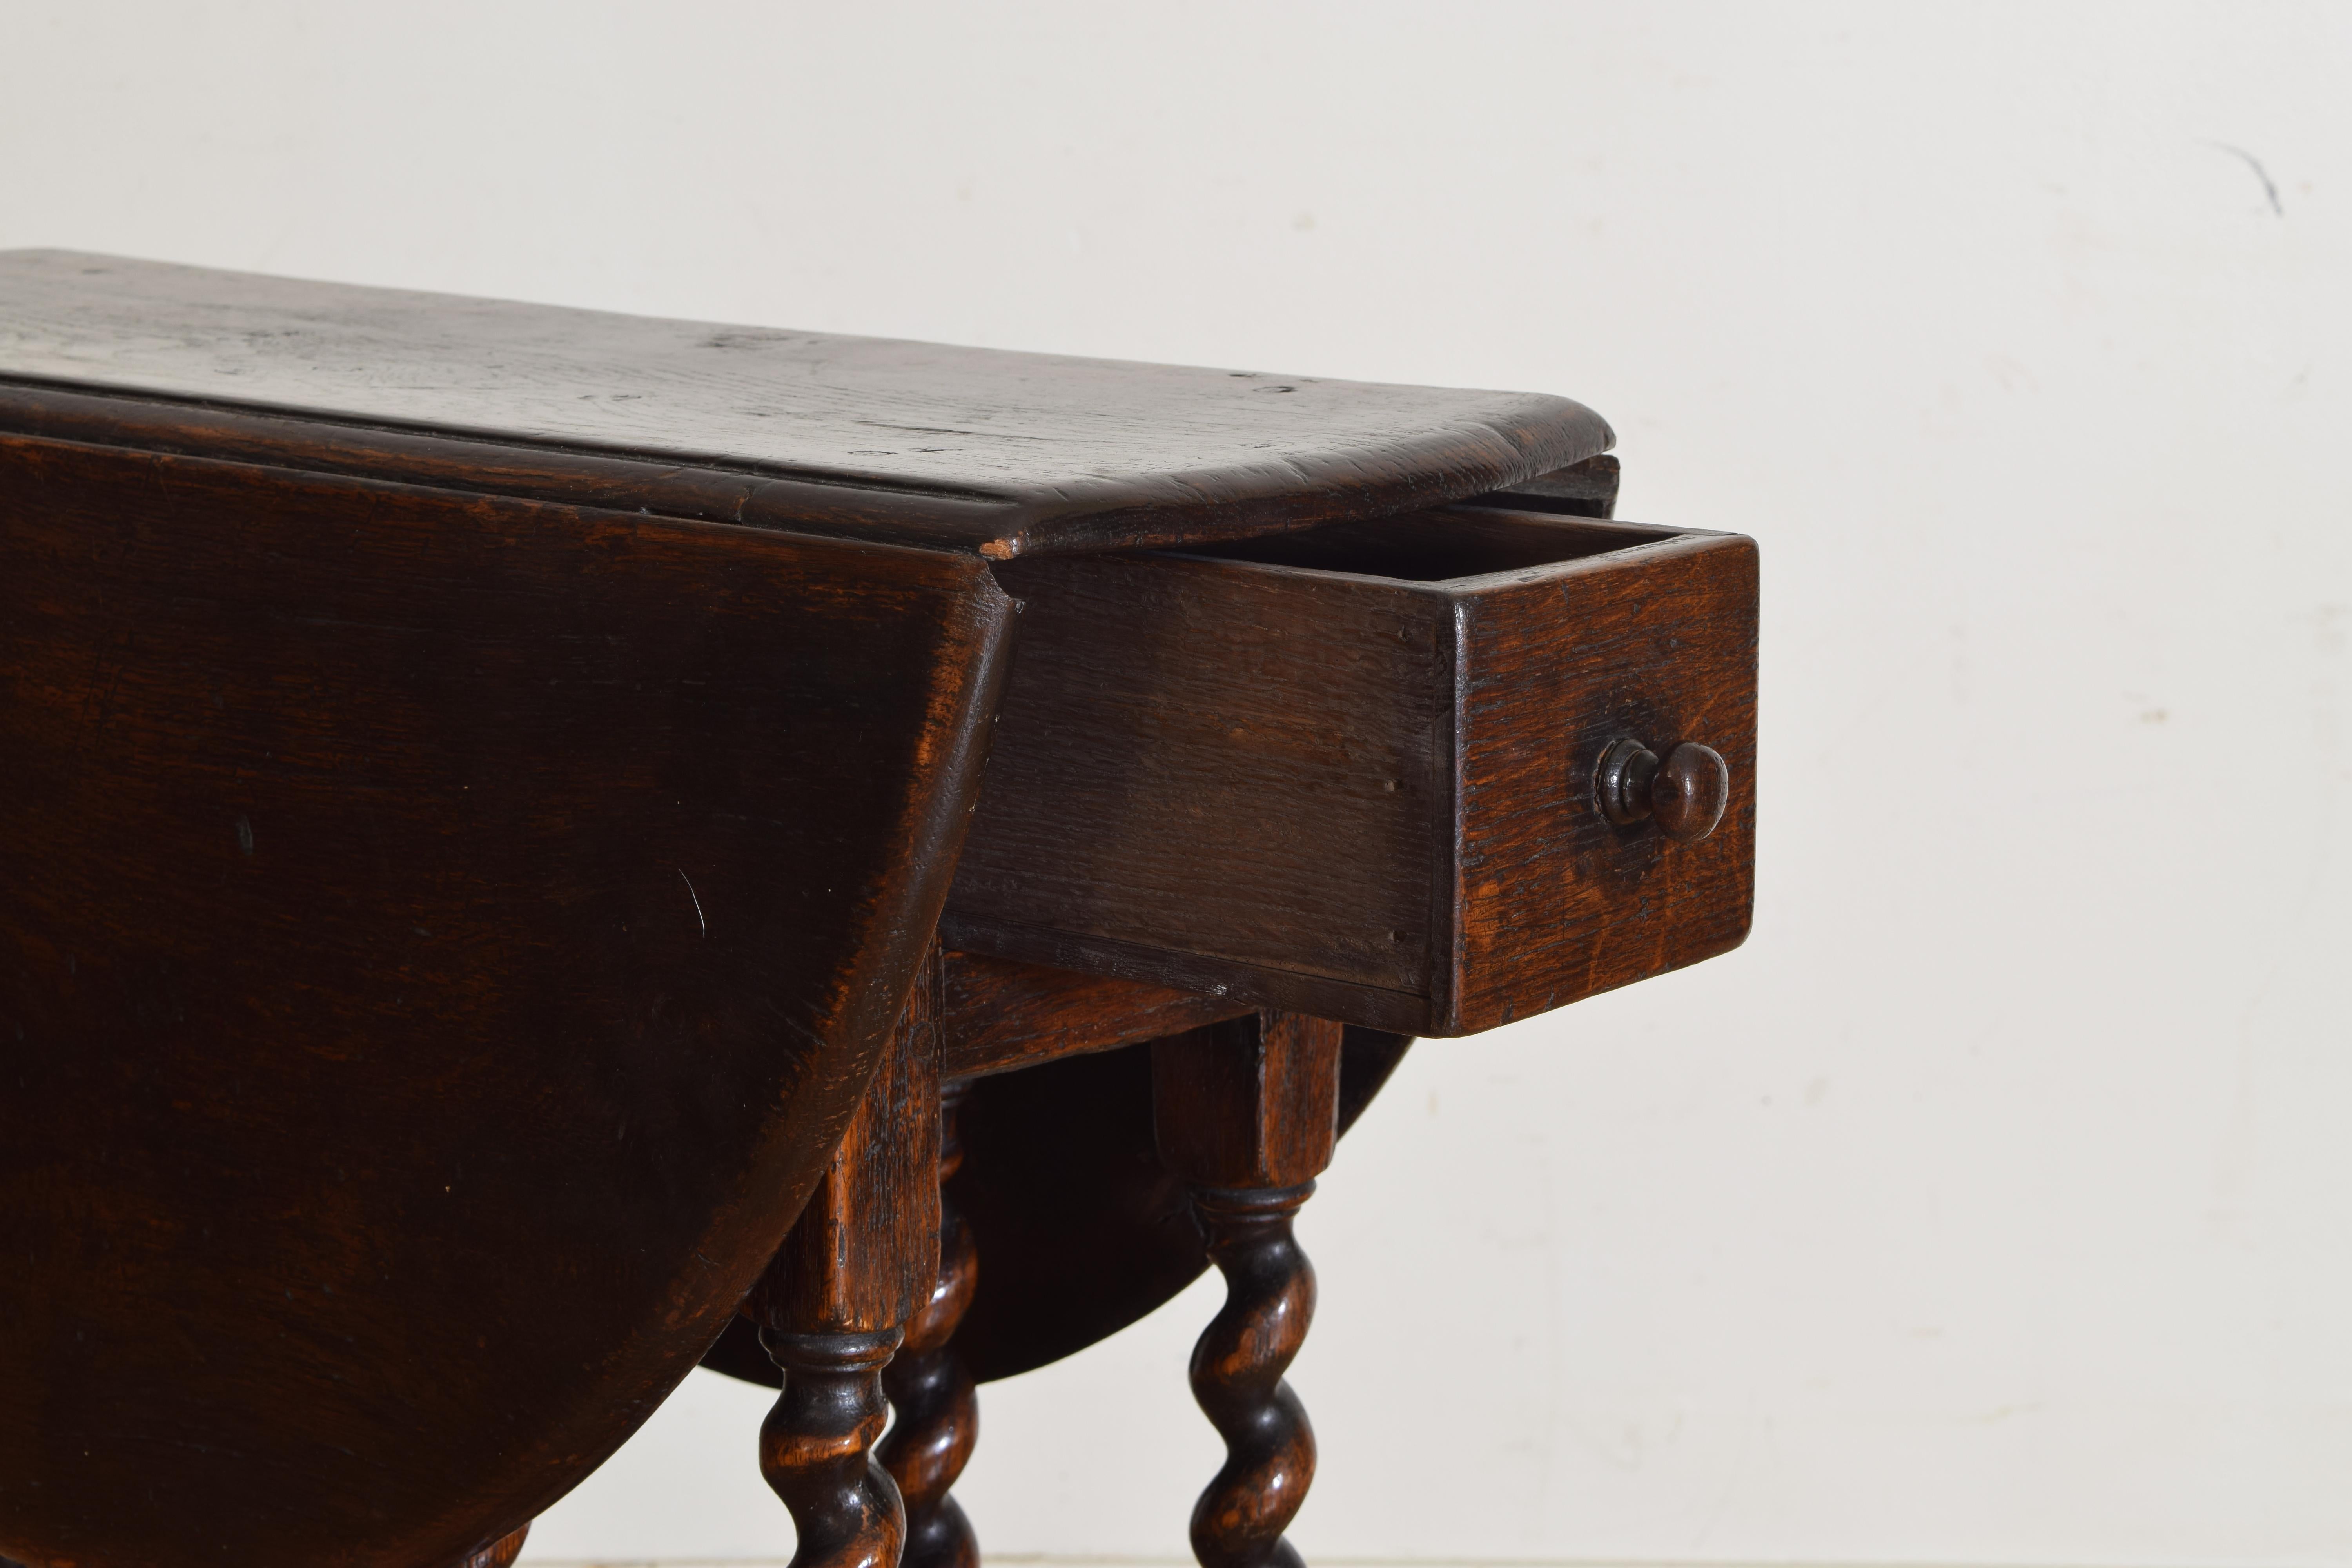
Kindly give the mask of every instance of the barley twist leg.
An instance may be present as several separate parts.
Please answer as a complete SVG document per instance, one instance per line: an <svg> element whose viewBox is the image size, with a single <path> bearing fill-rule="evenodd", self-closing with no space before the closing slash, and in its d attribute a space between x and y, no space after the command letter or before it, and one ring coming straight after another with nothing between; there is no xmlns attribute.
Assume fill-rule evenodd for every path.
<svg viewBox="0 0 2352 1568"><path fill-rule="evenodd" d="M904 1500L908 1531L903 1568L980 1568L980 1552L969 1521L949 1492L972 1454L979 1433L975 1381L952 1347L952 1337L972 1299L978 1275L976 1251L970 1228L943 1192L940 1204L940 1270L932 1292L909 1322L902 1348L884 1373L883 1384L898 1418L877 1457L898 1485ZM942 1090L940 1179L943 1186L961 1163L961 1151L955 1122L962 1086L950 1084Z"/></svg>
<svg viewBox="0 0 2352 1568"><path fill-rule="evenodd" d="M898 1568L907 1527L898 1487L871 1457L888 1415L880 1377L901 1337L896 1330L878 1333L790 1333L764 1331L761 1341L784 1373L782 1394L761 1429L761 1473L792 1514L798 1540L790 1568Z"/></svg>
<svg viewBox="0 0 2352 1568"><path fill-rule="evenodd" d="M1292 1218L1314 1189L1309 1181L1295 1187L1263 1190L1197 1190L1193 1205L1208 1237L1210 1255L1228 1283L1226 1303L1198 1341L1190 1365L1191 1384L1199 1404L1228 1447L1226 1462L1196 1504L1191 1521L1191 1543L1202 1568L1300 1568L1300 1557L1282 1535L1304 1501L1317 1463L1314 1436L1302 1405L1282 1376L1304 1342L1316 1303L1314 1269L1293 1237Z"/></svg>

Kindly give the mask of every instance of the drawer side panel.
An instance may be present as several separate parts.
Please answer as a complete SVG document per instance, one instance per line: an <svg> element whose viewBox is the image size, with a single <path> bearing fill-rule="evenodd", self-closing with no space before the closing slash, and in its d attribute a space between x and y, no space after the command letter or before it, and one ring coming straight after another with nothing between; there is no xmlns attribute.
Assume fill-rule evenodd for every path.
<svg viewBox="0 0 2352 1568"><path fill-rule="evenodd" d="M1445 820L1453 681L1444 599L1416 586L1181 557L1109 556L1013 563L999 577L1024 604L1016 658L972 834L950 902L952 930L1045 931L1207 960L1412 995L1426 994L1433 966L1436 837Z"/></svg>

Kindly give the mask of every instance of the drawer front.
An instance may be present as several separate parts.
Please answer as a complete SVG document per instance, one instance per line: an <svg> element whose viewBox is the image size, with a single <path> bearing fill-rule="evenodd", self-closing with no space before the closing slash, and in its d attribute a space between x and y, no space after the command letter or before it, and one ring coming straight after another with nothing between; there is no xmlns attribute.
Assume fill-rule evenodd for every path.
<svg viewBox="0 0 2352 1568"><path fill-rule="evenodd" d="M999 577L1024 604L1013 671L944 931L975 952L1110 973L1408 1033L1467 1034L1727 950L1747 931L1752 868L1756 551L1747 539L1527 514L1455 509L1250 542L1212 553L1140 553L1009 563ZM1731 770L1730 808L1706 838L1674 843L1647 823L1613 823L1594 797L1594 765L1612 742L1632 738L1663 753L1685 740L1712 745Z"/></svg>
<svg viewBox="0 0 2352 1568"><path fill-rule="evenodd" d="M1724 952L1745 940L1752 911L1756 742L1758 556L1753 542L1738 535L1661 532L1651 542L1569 563L1528 582L1496 584L1464 596L1453 987L1440 1033L1473 1033ZM1596 771L1612 746L1628 740L1662 757L1688 742L1721 755L1730 784L1722 819L1702 839L1676 842L1650 819L1617 824L1601 807Z"/></svg>

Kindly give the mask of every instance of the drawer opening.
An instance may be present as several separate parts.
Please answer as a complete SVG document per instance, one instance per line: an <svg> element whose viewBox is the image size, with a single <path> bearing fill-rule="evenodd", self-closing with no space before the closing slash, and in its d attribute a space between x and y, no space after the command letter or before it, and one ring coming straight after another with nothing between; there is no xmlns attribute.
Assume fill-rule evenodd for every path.
<svg viewBox="0 0 2352 1568"><path fill-rule="evenodd" d="M1433 584L1519 571L1589 558L1675 537L1673 531L1624 523L1540 514L1456 509L1338 523L1168 553Z"/></svg>

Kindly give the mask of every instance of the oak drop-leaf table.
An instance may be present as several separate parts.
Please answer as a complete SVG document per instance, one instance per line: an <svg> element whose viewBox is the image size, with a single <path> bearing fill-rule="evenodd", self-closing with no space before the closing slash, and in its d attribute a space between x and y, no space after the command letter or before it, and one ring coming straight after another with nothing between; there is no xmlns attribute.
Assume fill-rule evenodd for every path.
<svg viewBox="0 0 2352 1568"><path fill-rule="evenodd" d="M759 1460L794 1517L800 1564L976 1563L950 1489L977 1434L973 1386L1074 1352L1145 1314L1213 1262L1229 1294L1192 1358L1192 1389L1229 1449L1191 1525L1205 1565L1295 1562L1282 1536L1313 1472L1312 1433L1282 1377L1315 1305L1290 1216L1412 1037L1468 1035L1731 949L1749 923L1754 805L1757 553L1743 537L1617 522L1608 426L1567 399L1137 364L627 317L30 250L0 254L0 1553L48 1568L444 1568L512 1561L530 1521L605 1459L698 1363L782 1384Z"/></svg>

